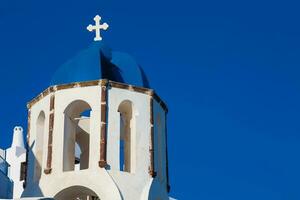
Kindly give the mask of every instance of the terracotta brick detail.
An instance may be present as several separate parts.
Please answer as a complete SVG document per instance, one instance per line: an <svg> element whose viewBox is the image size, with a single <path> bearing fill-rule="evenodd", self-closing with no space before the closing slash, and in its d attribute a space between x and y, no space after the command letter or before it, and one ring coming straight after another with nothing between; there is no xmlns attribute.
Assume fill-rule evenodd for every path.
<svg viewBox="0 0 300 200"><path fill-rule="evenodd" d="M154 148L154 109L154 102L153 98L151 98L150 103L150 122L151 126L150 137L150 143L149 147L150 159L149 173L152 178L156 177L157 173L155 171Z"/></svg>
<svg viewBox="0 0 300 200"><path fill-rule="evenodd" d="M50 107L49 124L49 128L48 141L48 145L47 160L46 169L44 171L45 174L50 174L52 170L52 149L53 137L54 119L55 101L55 95L52 95L50 98Z"/></svg>
<svg viewBox="0 0 300 200"><path fill-rule="evenodd" d="M78 82L53 86L52 86L48 88L31 101L27 104L28 109L29 109L35 104L43 98L52 93L56 91L74 88L79 87L87 87L101 85L101 86L105 86L110 85L108 86L117 88L121 89L124 89L141 93L151 96L161 105L166 112L168 112L168 108L167 106L162 100L155 92L154 90L147 88L139 87L122 83L106 80L108 79L102 79L100 80L89 81L83 82Z"/></svg>
<svg viewBox="0 0 300 200"><path fill-rule="evenodd" d="M53 169L45 169L44 172L46 174L51 174L52 170Z"/></svg>
<svg viewBox="0 0 300 200"><path fill-rule="evenodd" d="M69 84L60 85L56 86L57 91L58 90L61 90L73 88L77 86L77 83L71 83Z"/></svg>
<svg viewBox="0 0 300 200"><path fill-rule="evenodd" d="M129 90L130 86L130 85L125 84L117 82L110 81L109 83L110 87L115 87L116 88Z"/></svg>
<svg viewBox="0 0 300 200"><path fill-rule="evenodd" d="M151 126L150 146L149 150L150 154L151 164L149 167L149 172L152 177L156 177L156 173L154 167L154 133L153 104L154 100L159 104L160 104L165 111L168 112L168 108L161 98L156 94L154 90L150 89L126 84L107 80L106 78L101 80L90 81L82 82L78 82L60 85L52 86L48 88L27 104L29 111L28 121L30 121L30 110L32 106L48 95L52 95L50 103L49 129L48 151L47 160L47 168L45 171L46 175L51 173L52 151L53 132L54 122L54 116L55 98L54 94L56 91L74 88L80 87L101 86L101 126L100 157L99 166L103 168L107 165L106 157L107 133L107 88L112 87L142 93L151 97L151 114L150 118ZM30 122L28 125L28 132L27 139L29 142L30 134Z"/></svg>
<svg viewBox="0 0 300 200"><path fill-rule="evenodd" d="M106 114L107 115L106 111L107 111L106 107L107 105L106 104L102 104L101 107L101 116L104 116L102 117L101 117L101 121L102 123L106 123L107 121L106 116L107 118Z"/></svg>
<svg viewBox="0 0 300 200"><path fill-rule="evenodd" d="M91 81L83 82L79 82L79 86L82 87L87 87L99 85L99 81L98 80L96 81Z"/></svg>
<svg viewBox="0 0 300 200"><path fill-rule="evenodd" d="M105 168L107 165L107 161L99 161L99 167L101 168Z"/></svg>
<svg viewBox="0 0 300 200"><path fill-rule="evenodd" d="M101 88L101 126L100 145L100 156L99 167L104 168L107 166L107 156L106 158L107 152L107 87L106 85L102 85Z"/></svg>
<svg viewBox="0 0 300 200"><path fill-rule="evenodd" d="M50 103L50 111L53 111L54 110L55 102L55 96L53 96L55 95L51 96Z"/></svg>

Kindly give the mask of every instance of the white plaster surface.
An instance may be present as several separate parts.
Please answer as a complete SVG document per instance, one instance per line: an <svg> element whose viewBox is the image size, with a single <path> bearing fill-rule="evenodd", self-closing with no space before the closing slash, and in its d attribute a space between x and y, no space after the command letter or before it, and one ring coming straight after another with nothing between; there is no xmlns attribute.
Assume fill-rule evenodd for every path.
<svg viewBox="0 0 300 200"><path fill-rule="evenodd" d="M13 137L13 141L11 147L6 150L6 160L7 162L10 166L9 174L9 178L13 181L13 197L16 198L20 198L23 191L23 183L25 182L20 180L21 173L21 163L26 161L26 149L24 144L23 133L23 128L21 127L16 127L14 128Z"/></svg>
<svg viewBox="0 0 300 200"><path fill-rule="evenodd" d="M42 173L40 180L33 182L34 173L35 153L35 141L38 133L36 133L36 122L40 112L45 112L45 131L49 129L50 99L50 95L46 96L34 105L31 109L31 122L29 147L33 150L29 155L28 186L23 194L30 195L54 197L59 193L76 186L81 186L83 190L87 188L94 192L101 200L165 200L169 200L166 184L166 161L155 165L159 172L160 176L154 179L149 175L150 157L150 135L151 131L150 116L150 108L151 96L145 94L118 88L109 88L108 93L108 111L107 134L107 159L109 167L105 169L99 167L98 163L100 159L101 107L101 86L89 86L62 90L55 92L55 101L53 143L52 166L52 170L51 174ZM90 123L89 127L81 123L82 128L89 132L90 136L89 164L88 169L82 170L77 170L64 172L63 167L65 160L63 159L64 145L64 134L66 130L65 121L65 110L71 103L78 100L86 102L91 108ZM120 160L120 114L118 111L120 104L126 100L132 102L134 119L131 123L131 168L130 172L121 172L119 164ZM155 140L155 146L161 150L155 150L161 153L160 158L156 158L154 162L161 162L165 157L165 150L166 150L164 137L165 131L165 112L158 103L155 103L155 114L161 115L161 125L154 129L161 134L161 142L158 144ZM46 131L44 138L42 169L46 169L46 165L48 146L48 131Z"/></svg>

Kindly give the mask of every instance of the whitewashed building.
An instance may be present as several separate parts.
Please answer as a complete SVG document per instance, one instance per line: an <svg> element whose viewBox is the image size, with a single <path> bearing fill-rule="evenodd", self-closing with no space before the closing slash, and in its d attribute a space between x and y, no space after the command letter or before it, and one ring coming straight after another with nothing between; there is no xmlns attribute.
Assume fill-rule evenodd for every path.
<svg viewBox="0 0 300 200"><path fill-rule="evenodd" d="M167 109L166 105L153 90L144 87L148 82L142 71L127 54L113 52L101 43L96 43L73 58L60 68L53 78L54 84L34 99L28 104L29 114L28 144L30 148L29 152L27 181L24 196L31 197L45 196L57 199L74 199L79 198L84 199L119 200L123 199L134 200L158 199L167 200L169 187L168 176L166 136L166 121ZM80 148L80 156L76 156L76 145ZM124 73L118 73L125 69ZM136 85L130 85L133 81ZM95 71L99 74L90 73Z"/></svg>
<svg viewBox="0 0 300 200"><path fill-rule="evenodd" d="M24 143L23 128L21 127L15 127L13 133L13 138L12 142L11 147L5 150L0 150L0 186L1 184L0 191L0 198L20 198L22 194L24 189L24 185L26 166L26 148Z"/></svg>
<svg viewBox="0 0 300 200"><path fill-rule="evenodd" d="M169 200L170 184L169 186L167 140L167 118L168 108L164 102L150 86L149 82L143 70L132 57L125 53L113 51L101 41L100 30L109 28L107 24L100 25L101 17L95 16L96 25L87 27L89 31L96 31L95 42L88 48L80 52L59 68L53 77L50 86L28 103L27 162L26 161L27 173L25 183L21 178L17 185L24 185L25 189L21 196L25 199L40 199L44 197L53 198L59 200ZM23 156L26 151L20 136L22 129L15 127L16 136L20 140L14 140L12 148L6 152L10 155L15 155L20 151L22 156L17 162L22 164L27 156ZM19 175L13 168L11 177L15 178ZM18 190L14 188L14 193L19 194Z"/></svg>

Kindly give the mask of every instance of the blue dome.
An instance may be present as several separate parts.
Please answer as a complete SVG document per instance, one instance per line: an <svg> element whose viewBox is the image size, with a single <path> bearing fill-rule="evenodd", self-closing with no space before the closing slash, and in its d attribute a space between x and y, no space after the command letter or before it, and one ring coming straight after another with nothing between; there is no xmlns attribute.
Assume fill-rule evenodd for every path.
<svg viewBox="0 0 300 200"><path fill-rule="evenodd" d="M107 79L118 82L149 88L149 83L147 78L143 70L129 54L113 51L101 42L95 42L87 49L82 51L73 58L61 66L56 72L51 81L51 85L55 85L66 84L76 82L88 81L102 79Z"/></svg>

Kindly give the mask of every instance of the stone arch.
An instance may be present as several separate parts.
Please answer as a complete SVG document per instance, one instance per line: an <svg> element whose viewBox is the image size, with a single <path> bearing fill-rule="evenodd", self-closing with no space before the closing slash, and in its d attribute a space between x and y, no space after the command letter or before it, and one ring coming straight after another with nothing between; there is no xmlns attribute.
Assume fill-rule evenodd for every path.
<svg viewBox="0 0 300 200"><path fill-rule="evenodd" d="M93 200L100 200L100 199L94 191L86 187L77 185L78 186L72 186L62 190L63 191L58 192L54 197L55 200Z"/></svg>
<svg viewBox="0 0 300 200"><path fill-rule="evenodd" d="M134 157L135 151L135 141L133 138L136 136L135 131L135 116L133 103L129 100L125 100L120 103L120 104L118 108L118 112L120 113L120 138L119 161L120 171L128 172L132 172L134 171L135 159L134 161L135 155Z"/></svg>
<svg viewBox="0 0 300 200"><path fill-rule="evenodd" d="M46 122L45 112L43 111L42 110L39 114L39 115L36 122L36 140L35 155L36 159L35 160L34 179L34 181L39 181L41 177L42 173L43 163L43 152L44 144L45 126L45 120Z"/></svg>
<svg viewBox="0 0 300 200"><path fill-rule="evenodd" d="M90 141L90 114L92 110L91 106L85 101L81 100L75 100L69 104L66 108L64 112L64 126L63 161L63 171L71 171L75 170L75 161L79 166L79 170L88 169L89 167L89 163ZM75 160L75 147L76 143L80 148L81 152L79 160Z"/></svg>
<svg viewBox="0 0 300 200"><path fill-rule="evenodd" d="M108 170L100 169L95 173L91 174L89 170L84 170L79 173L75 172L76 173L62 173L62 176L53 177L53 179L47 180L43 180L41 184L43 188L48 188L44 191L43 196L52 197L56 199L61 192L64 191L71 192L71 190L65 190L69 188L74 188L74 186L82 188L87 188L92 191L102 200L123 200L119 189L115 182L107 171Z"/></svg>

